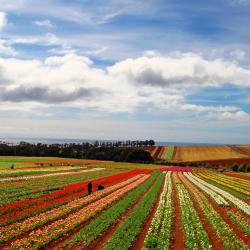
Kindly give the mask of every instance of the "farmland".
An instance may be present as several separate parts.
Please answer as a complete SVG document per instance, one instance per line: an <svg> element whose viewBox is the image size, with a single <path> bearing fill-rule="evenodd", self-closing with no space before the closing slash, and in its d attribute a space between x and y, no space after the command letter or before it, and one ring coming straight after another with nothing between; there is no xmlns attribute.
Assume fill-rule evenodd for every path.
<svg viewBox="0 0 250 250"><path fill-rule="evenodd" d="M104 162L97 161L87 162L71 166L72 161L68 160L68 165L48 166L52 159L42 160L44 167L40 166L33 161L41 162L41 159L32 159L28 169L24 166L14 170L3 169L0 178L0 249L7 249L142 249L146 250L153 249L250 249L250 178L248 173L241 173L235 174L229 173L223 174L208 170L171 166L167 167L151 165ZM93 184L93 193L88 195L87 184L91 179ZM8 172L18 171L18 175L11 174L11 178L5 178ZM104 190L97 190L97 183L105 186Z"/></svg>
<svg viewBox="0 0 250 250"><path fill-rule="evenodd" d="M177 161L201 161L205 160L230 159L244 158L248 157L244 154L236 151L230 147L228 146L178 146L175 151L174 158Z"/></svg>

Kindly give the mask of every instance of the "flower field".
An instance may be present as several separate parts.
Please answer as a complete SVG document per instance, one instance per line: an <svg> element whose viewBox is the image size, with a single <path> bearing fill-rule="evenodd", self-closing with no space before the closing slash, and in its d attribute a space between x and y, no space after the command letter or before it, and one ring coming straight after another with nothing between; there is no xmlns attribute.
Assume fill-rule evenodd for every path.
<svg viewBox="0 0 250 250"><path fill-rule="evenodd" d="M142 249L146 250L159 249L205 249L250 249L250 207L249 202L250 182L245 178L239 178L210 171L196 170L185 167L163 167L154 171L146 170L112 171L108 169L90 172L82 172L78 175L56 175L42 176L36 179L23 178L18 180L12 180L0 183L0 195L1 199L0 212L0 249L103 249L107 250L116 249ZM93 184L93 193L88 195L87 184L90 179ZM102 190L97 190L98 183L106 187Z"/></svg>

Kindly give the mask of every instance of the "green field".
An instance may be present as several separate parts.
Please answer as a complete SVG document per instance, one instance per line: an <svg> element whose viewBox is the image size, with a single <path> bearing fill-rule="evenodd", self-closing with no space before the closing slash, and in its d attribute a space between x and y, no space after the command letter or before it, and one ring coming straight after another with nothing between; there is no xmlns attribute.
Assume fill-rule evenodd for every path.
<svg viewBox="0 0 250 250"><path fill-rule="evenodd" d="M25 164L25 162L47 162L65 160L73 160L68 158L48 157L26 157L0 156L0 170L5 171L3 172L9 171L13 171L9 169L13 163L15 168L29 168L29 172L31 170L40 171L44 171L44 169L36 167L35 164L33 168L32 164ZM98 161L88 162L88 160L87 159L85 164L85 162L75 165L81 167L83 166L92 167L117 168L140 169L145 169L160 168L160 165L148 164L130 163L126 163L106 161ZM66 166L54 166L52 167L46 167L46 171L55 170L59 170ZM80 159L76 159L74 160L78 160ZM17 170L13 170L15 171L19 171Z"/></svg>
<svg viewBox="0 0 250 250"><path fill-rule="evenodd" d="M44 162L65 160L67 158L51 157L31 157L13 156L0 156L0 169L6 169L10 168L13 163L15 167L19 168L28 166L27 164L23 164L21 163L30 162Z"/></svg>
<svg viewBox="0 0 250 250"><path fill-rule="evenodd" d="M164 159L170 161L171 161L173 157L174 147L175 146L167 146L166 148L165 146L164 154L163 152L162 159Z"/></svg>

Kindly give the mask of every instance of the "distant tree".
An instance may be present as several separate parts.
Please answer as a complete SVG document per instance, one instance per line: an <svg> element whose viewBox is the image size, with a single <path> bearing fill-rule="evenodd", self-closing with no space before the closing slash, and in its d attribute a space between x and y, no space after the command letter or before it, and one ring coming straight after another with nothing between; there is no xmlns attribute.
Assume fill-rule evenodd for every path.
<svg viewBox="0 0 250 250"><path fill-rule="evenodd" d="M247 164L246 171L246 172L250 172L250 163L248 166Z"/></svg>

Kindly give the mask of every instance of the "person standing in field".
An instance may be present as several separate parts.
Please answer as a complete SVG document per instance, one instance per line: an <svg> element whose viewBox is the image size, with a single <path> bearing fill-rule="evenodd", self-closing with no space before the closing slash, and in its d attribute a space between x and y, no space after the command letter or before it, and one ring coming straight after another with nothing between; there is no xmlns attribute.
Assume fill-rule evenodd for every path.
<svg viewBox="0 0 250 250"><path fill-rule="evenodd" d="M90 195L92 192L92 184L91 180L88 184L88 194Z"/></svg>

